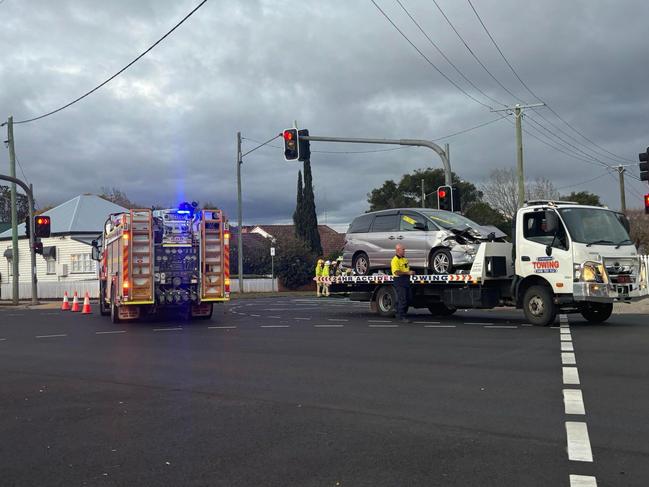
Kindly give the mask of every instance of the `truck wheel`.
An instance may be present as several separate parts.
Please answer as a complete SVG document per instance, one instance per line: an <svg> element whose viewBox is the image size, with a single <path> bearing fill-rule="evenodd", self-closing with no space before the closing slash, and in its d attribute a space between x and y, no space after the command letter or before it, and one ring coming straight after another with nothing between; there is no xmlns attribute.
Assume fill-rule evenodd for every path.
<svg viewBox="0 0 649 487"><path fill-rule="evenodd" d="M101 316L107 316L111 314L110 309L106 306L105 299L105 288L102 286L100 286L99 293L99 311Z"/></svg>
<svg viewBox="0 0 649 487"><path fill-rule="evenodd" d="M582 316L588 321L592 323L601 323L607 320L611 315L613 311L613 303L588 303L581 311Z"/></svg>
<svg viewBox="0 0 649 487"><path fill-rule="evenodd" d="M114 292L113 290L111 300L110 309L111 323L116 324L120 323L119 314L119 310L115 299Z"/></svg>
<svg viewBox="0 0 649 487"><path fill-rule="evenodd" d="M370 264L369 258L366 253L362 252L355 256L353 260L352 267L358 276L359 275L363 276L369 274Z"/></svg>
<svg viewBox="0 0 649 487"><path fill-rule="evenodd" d="M378 315L385 317L393 317L396 311L397 296L395 289L391 286L383 286L378 289L375 299L377 306Z"/></svg>
<svg viewBox="0 0 649 487"><path fill-rule="evenodd" d="M539 285L535 285L527 289L523 298L523 309L527 320L532 324L536 326L548 326L554 323L557 311L556 305L554 304L552 291L545 286Z"/></svg>
<svg viewBox="0 0 649 487"><path fill-rule="evenodd" d="M452 256L449 250L444 248L441 248L434 251L431 255L429 261L429 267L432 274L451 274L453 271L453 261Z"/></svg>
<svg viewBox="0 0 649 487"><path fill-rule="evenodd" d="M449 316L453 314L458 310L454 307L449 307L442 303L436 303L428 306L428 308L432 315L441 316Z"/></svg>

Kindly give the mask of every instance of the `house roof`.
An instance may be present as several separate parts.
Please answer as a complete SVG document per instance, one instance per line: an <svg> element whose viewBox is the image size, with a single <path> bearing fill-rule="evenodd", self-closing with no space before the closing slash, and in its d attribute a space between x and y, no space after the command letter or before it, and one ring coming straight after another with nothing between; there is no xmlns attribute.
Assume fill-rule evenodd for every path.
<svg viewBox="0 0 649 487"><path fill-rule="evenodd" d="M51 218L51 234L60 235L101 233L106 219L110 213L123 212L125 208L92 194L82 194L43 213ZM11 238L11 229L0 233L0 240L6 240ZM18 227L18 237L25 237L25 224L21 223Z"/></svg>
<svg viewBox="0 0 649 487"><path fill-rule="evenodd" d="M344 240L345 234L340 233L326 225L318 225L318 230L320 235L321 243L323 250L323 255L326 257L334 253L341 252L344 245ZM250 234L257 228L279 240L286 238L295 237L294 225L257 225L255 226L243 226L243 235Z"/></svg>

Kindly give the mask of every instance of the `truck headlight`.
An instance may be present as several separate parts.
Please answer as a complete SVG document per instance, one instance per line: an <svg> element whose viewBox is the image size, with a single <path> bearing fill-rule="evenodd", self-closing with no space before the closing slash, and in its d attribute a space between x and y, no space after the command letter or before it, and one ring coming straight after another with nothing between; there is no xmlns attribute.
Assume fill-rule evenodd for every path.
<svg viewBox="0 0 649 487"><path fill-rule="evenodd" d="M575 272L574 274L575 280L585 282L592 282L603 283L607 282L606 274L604 269L603 264L595 262L587 262L578 267L579 266L575 266Z"/></svg>

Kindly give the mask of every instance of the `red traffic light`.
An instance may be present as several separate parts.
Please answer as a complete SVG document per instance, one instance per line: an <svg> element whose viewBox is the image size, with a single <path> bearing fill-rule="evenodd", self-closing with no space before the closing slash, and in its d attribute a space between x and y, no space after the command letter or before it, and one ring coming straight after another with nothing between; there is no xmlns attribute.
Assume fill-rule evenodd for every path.
<svg viewBox="0 0 649 487"><path fill-rule="evenodd" d="M644 197L645 214L649 214L649 194L645 194Z"/></svg>
<svg viewBox="0 0 649 487"><path fill-rule="evenodd" d="M49 217L37 217L36 223L39 225L44 225L49 223Z"/></svg>
<svg viewBox="0 0 649 487"><path fill-rule="evenodd" d="M441 198L445 198L447 194L445 189L439 189L438 192L438 196Z"/></svg>
<svg viewBox="0 0 649 487"><path fill-rule="evenodd" d="M283 136L285 140L289 141L293 139L294 137L293 131L291 130L286 130L283 132Z"/></svg>

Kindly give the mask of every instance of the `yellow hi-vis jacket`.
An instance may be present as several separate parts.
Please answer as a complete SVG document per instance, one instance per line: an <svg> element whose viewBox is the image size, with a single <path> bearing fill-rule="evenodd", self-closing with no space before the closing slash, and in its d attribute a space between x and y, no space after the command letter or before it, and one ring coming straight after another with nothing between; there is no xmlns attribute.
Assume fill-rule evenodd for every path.
<svg viewBox="0 0 649 487"><path fill-rule="evenodd" d="M317 264L315 268L315 277L321 277L324 275L323 272L323 265Z"/></svg>
<svg viewBox="0 0 649 487"><path fill-rule="evenodd" d="M329 266L325 264L322 269L322 271L321 276L325 277L329 277L330 270L330 266Z"/></svg>

